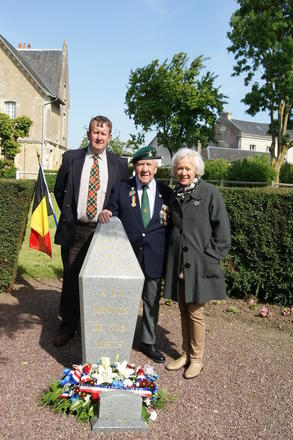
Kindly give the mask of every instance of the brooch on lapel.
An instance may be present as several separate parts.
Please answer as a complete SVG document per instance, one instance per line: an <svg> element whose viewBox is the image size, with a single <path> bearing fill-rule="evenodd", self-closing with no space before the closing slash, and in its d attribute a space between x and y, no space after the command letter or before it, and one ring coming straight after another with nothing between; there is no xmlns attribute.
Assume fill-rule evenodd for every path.
<svg viewBox="0 0 293 440"><path fill-rule="evenodd" d="M168 213L168 206L164 204L163 204L160 211L160 224L162 224L166 226L167 225Z"/></svg>
<svg viewBox="0 0 293 440"><path fill-rule="evenodd" d="M136 206L136 192L134 188L135 187L132 187L129 193L129 195L131 202L131 206L134 207Z"/></svg>
<svg viewBox="0 0 293 440"><path fill-rule="evenodd" d="M195 206L197 206L201 203L200 202L199 200L195 200L194 203Z"/></svg>

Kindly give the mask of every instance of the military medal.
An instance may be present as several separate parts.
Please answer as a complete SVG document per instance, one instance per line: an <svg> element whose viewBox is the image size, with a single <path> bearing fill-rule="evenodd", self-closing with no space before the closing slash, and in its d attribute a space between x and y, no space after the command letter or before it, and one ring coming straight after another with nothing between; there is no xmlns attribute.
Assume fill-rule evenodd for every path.
<svg viewBox="0 0 293 440"><path fill-rule="evenodd" d="M131 199L131 206L134 207L136 206L136 192L134 188L131 188L131 191L129 192L129 196Z"/></svg>
<svg viewBox="0 0 293 440"><path fill-rule="evenodd" d="M163 204L160 211L160 224L167 225L168 209L167 205Z"/></svg>

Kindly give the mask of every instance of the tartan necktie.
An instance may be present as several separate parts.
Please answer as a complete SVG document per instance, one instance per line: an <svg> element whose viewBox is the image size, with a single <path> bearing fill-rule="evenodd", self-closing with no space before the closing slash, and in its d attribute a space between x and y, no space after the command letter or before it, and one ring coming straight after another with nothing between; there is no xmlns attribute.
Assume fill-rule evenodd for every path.
<svg viewBox="0 0 293 440"><path fill-rule="evenodd" d="M147 191L148 187L148 185L143 185L142 188L143 190L141 202L141 210L143 223L145 228L147 227L150 221L150 208L148 195Z"/></svg>
<svg viewBox="0 0 293 440"><path fill-rule="evenodd" d="M97 191L99 190L100 186L100 178L99 169L98 156L94 156L94 162L91 168L90 173L88 192L87 209L87 214L91 220L92 219L96 217L97 212Z"/></svg>

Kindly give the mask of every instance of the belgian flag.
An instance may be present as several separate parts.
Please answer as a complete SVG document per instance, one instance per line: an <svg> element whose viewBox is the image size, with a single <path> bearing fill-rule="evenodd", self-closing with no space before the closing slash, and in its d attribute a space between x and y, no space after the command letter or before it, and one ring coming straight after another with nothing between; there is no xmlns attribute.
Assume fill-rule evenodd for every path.
<svg viewBox="0 0 293 440"><path fill-rule="evenodd" d="M29 244L30 248L47 253L52 258L52 250L50 236L48 216L53 214L57 226L56 216L53 208L44 173L41 164L40 165L37 182L35 188L34 200L32 214L30 223L31 229Z"/></svg>

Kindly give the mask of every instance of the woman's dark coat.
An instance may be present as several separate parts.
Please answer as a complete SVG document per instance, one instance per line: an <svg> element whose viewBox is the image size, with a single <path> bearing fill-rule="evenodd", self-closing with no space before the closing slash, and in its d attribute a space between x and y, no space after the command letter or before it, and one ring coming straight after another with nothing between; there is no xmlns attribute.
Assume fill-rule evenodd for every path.
<svg viewBox="0 0 293 440"><path fill-rule="evenodd" d="M219 262L224 258L230 248L230 227L227 213L223 199L218 190L214 185L201 181L199 185L192 191L191 195L185 197L183 204L179 201L174 192L169 203L171 227L167 260L164 297L178 300L178 276L181 268L180 261L182 257L185 285L185 299L186 303L196 302L194 303L202 304L212 299L222 299L226 297L224 275Z"/></svg>

